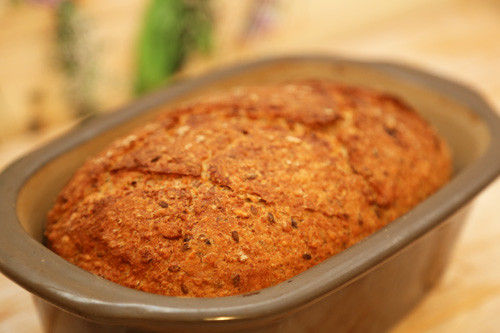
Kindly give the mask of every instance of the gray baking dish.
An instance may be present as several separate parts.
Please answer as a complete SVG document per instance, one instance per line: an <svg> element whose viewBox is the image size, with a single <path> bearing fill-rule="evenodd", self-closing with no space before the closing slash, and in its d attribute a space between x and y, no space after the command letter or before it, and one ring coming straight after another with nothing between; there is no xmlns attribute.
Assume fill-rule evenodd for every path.
<svg viewBox="0 0 500 333"><path fill-rule="evenodd" d="M468 203L500 173L500 120L478 94L463 86L435 76L399 65L345 60L326 56L300 56L295 57L266 59L229 68L178 83L116 112L86 120L69 133L14 163L0 175L0 268L4 274L33 294L44 329L48 332L352 332L377 332L386 330L411 309L428 290L433 287L443 271L465 217ZM455 171L451 182L407 214L350 248L303 273L278 285L249 294L219 298L180 298L154 295L126 288L93 275L67 262L43 246L43 232L46 214L60 189L87 157L99 151L110 141L153 117L166 105L171 105L208 91L237 85L283 81L297 78L329 78L338 82L377 88L400 96L415 108L438 129L452 147Z"/></svg>

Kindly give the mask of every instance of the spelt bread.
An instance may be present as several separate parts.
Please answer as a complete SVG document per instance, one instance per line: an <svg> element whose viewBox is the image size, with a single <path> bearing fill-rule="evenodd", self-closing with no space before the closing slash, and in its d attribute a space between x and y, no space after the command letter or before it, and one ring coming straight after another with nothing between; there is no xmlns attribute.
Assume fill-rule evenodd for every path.
<svg viewBox="0 0 500 333"><path fill-rule="evenodd" d="M251 292L280 283L347 248L400 216L433 193L449 179L451 173L450 150L430 126L411 108L394 96L366 89L344 86L325 81L305 80L261 87L242 87L204 97L165 113L156 120L113 143L97 156L90 159L81 167L60 194L48 217L46 236L48 247L69 261L95 274L125 286L163 295L204 297L225 296Z"/></svg>

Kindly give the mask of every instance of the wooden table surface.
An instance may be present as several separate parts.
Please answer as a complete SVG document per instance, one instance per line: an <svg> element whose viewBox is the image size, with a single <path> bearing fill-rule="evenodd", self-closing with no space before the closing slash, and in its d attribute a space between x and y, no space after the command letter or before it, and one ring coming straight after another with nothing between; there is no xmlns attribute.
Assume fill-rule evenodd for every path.
<svg viewBox="0 0 500 333"><path fill-rule="evenodd" d="M500 110L500 2L493 0L459 0L431 2L427 1L417 8L379 19L374 19L354 27L346 25L335 33L329 32L328 10L317 10L317 15L322 15L313 28L305 28L289 22L284 22L279 32L249 48L241 48L202 67L195 65L190 69L194 72L226 63L253 58L264 55L286 53L313 53L332 54L358 58L391 60L416 66L464 83L473 87L483 95L496 110ZM412 332L431 332L435 333L454 332L500 332L500 179L499 178L477 197L464 229L458 241L448 269L436 288L409 314L393 329L393 333ZM0 332L41 332L40 325L29 294L0 274ZM47 141L61 130L60 126L56 129L34 134L18 136L0 146L0 169L20 155ZM328 2L322 2L326 7Z"/></svg>

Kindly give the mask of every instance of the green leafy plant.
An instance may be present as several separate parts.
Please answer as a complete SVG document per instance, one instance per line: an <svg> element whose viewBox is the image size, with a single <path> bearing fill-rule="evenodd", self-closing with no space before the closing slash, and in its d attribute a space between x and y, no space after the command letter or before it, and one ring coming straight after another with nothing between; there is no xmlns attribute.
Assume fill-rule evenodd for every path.
<svg viewBox="0 0 500 333"><path fill-rule="evenodd" d="M212 43L212 20L208 0L152 0L147 9L139 39L137 54L137 71L134 90L138 95L156 88L167 83L172 74L178 71L192 52L198 52L209 53Z"/></svg>
<svg viewBox="0 0 500 333"><path fill-rule="evenodd" d="M82 16L76 3L70 0L62 0L58 4L55 10L56 18L56 40L58 59L57 59L61 70L67 78L67 90L76 116L84 116L95 112L96 106L94 93L95 67L95 59L93 54L94 48L88 37L88 23Z"/></svg>

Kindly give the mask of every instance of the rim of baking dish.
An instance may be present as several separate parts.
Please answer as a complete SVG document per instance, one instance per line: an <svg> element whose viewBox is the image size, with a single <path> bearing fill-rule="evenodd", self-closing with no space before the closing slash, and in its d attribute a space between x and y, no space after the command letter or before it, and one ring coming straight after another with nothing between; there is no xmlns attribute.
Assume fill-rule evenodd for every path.
<svg viewBox="0 0 500 333"><path fill-rule="evenodd" d="M407 66L392 63L351 60L336 57L300 55L285 57L267 58L227 68L179 83L172 87L146 97L118 112L97 117L88 121L69 133L13 163L0 176L0 270L18 284L45 301L76 315L98 322L123 325L137 323L159 324L168 322L183 323L203 322L242 321L260 318L277 318L319 299L354 281L435 227L469 201L500 174L500 120L484 99L477 93L465 86ZM319 62L366 67L440 93L468 107L481 118L489 130L490 144L483 154L434 195L420 204L408 213L357 244L283 283L249 294L215 298L185 298L155 295L127 288L93 275L69 263L29 236L19 222L16 206L18 194L27 180L40 168L61 154L105 131L125 122L141 112L155 107L182 94L225 78L270 64L283 61Z"/></svg>

